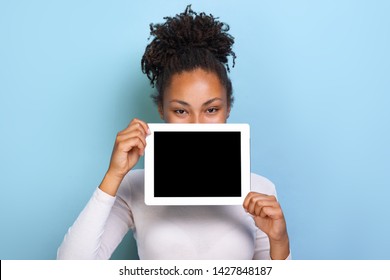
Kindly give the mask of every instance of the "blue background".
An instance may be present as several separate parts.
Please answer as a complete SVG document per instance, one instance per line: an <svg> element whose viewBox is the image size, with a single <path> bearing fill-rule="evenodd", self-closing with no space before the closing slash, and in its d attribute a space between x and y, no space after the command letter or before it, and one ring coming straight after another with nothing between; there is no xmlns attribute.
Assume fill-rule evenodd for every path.
<svg viewBox="0 0 390 280"><path fill-rule="evenodd" d="M390 1L331 0L313 1L227 1L192 1L193 10L212 14L231 25L231 33L236 39L234 50L237 55L236 67L230 71L236 99L229 122L246 122L251 125L252 157L252 170L274 181L287 221L294 259L390 259L389 183L390 165ZM0 13L0 259L53 259L64 235L99 184L107 168L116 133L124 128L132 118L137 117L149 122L160 122L156 109L149 97L153 90L140 69L140 60L149 37L149 22L163 22L163 17L184 11L189 1L118 1L44 1L1 1ZM130 232L112 258L137 258L135 243Z"/></svg>

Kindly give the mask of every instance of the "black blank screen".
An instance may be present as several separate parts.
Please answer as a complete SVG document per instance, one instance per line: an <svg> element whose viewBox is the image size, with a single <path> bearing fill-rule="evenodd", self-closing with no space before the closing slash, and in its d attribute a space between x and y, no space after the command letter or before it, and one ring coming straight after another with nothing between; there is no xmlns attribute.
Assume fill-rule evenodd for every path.
<svg viewBox="0 0 390 280"><path fill-rule="evenodd" d="M222 131L224 132L198 132L186 131L184 132L154 132L154 195L157 197L236 197L241 195L241 159L240 132Z"/></svg>

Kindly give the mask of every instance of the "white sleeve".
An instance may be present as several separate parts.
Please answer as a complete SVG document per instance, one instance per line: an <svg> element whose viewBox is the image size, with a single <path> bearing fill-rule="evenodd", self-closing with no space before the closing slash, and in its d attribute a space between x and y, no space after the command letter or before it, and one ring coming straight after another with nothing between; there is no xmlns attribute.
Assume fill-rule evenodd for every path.
<svg viewBox="0 0 390 280"><path fill-rule="evenodd" d="M255 260L271 260L269 239L267 235L259 229L256 233L255 248L255 250L253 258ZM291 251L289 255L286 259L287 260L292 260Z"/></svg>
<svg viewBox="0 0 390 280"><path fill-rule="evenodd" d="M116 248L133 224L132 214L126 203L119 197L113 197L97 188L86 206L80 214L75 222L69 229L64 239L57 252L57 259L71 259L75 260L88 259L109 259Z"/></svg>

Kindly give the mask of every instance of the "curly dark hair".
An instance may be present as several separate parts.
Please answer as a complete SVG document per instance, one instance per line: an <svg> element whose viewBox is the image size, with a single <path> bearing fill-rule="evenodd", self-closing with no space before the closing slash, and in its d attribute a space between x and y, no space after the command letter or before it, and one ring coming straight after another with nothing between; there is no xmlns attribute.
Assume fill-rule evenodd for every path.
<svg viewBox="0 0 390 280"><path fill-rule="evenodd" d="M159 24L150 24L150 36L155 38L146 47L141 63L142 70L147 76L153 88L155 86L158 92L151 96L156 104L162 104L163 95L165 90L171 81L172 75L186 71L190 71L198 68L215 73L219 78L222 85L226 88L228 104L230 107L233 103L232 86L231 81L227 72L230 72L229 63L229 57L232 57L234 68L236 55L232 50L232 46L234 43L234 37L227 33L230 27L225 23L219 21L212 15L207 15L203 12L198 14L191 9L191 5L188 5L183 13L178 14L174 17L164 17L165 23Z"/></svg>

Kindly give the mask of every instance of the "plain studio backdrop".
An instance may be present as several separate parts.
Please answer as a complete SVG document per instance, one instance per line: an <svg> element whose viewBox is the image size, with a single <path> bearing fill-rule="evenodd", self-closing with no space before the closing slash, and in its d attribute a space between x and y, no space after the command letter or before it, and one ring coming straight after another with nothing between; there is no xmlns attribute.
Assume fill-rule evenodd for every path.
<svg viewBox="0 0 390 280"><path fill-rule="evenodd" d="M390 259L390 211L388 206L390 195L390 1L329 0L271 1L193 1L192 9L215 15L231 26L231 33L235 38L236 66L230 70L236 99L228 122L245 122L251 125L251 171L267 177L275 183L287 221L294 259ZM140 60L148 40L150 23L162 22L164 17L183 12L189 1L124 0L106 1L21 1L0 0L0 15L0 259L53 259L65 233L87 202L107 170L116 133L125 128L132 118L137 117L149 122L162 122L149 96L153 91L140 67ZM134 259L138 257L134 240L130 232L112 257ZM136 167L143 168L143 160Z"/></svg>

